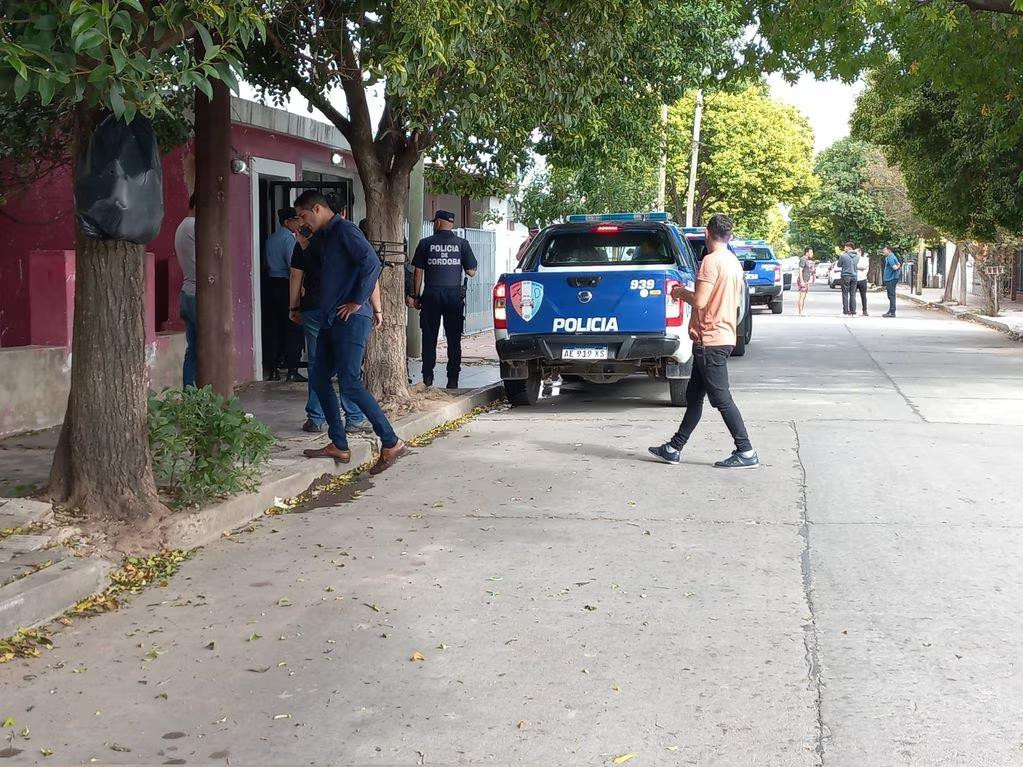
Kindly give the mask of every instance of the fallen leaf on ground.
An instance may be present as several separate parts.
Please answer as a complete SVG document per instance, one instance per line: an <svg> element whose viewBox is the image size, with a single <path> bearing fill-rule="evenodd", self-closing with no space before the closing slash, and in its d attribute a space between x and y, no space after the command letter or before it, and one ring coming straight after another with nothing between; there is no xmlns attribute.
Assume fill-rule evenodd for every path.
<svg viewBox="0 0 1023 767"><path fill-rule="evenodd" d="M205 645L205 649L210 650L216 649L215 648L215 643L216 642L212 641Z"/></svg>
<svg viewBox="0 0 1023 767"><path fill-rule="evenodd" d="M277 714L273 716L273 720L290 719L292 715L289 713L280 713L282 714Z"/></svg>
<svg viewBox="0 0 1023 767"><path fill-rule="evenodd" d="M676 746L667 746L666 749L670 751L678 751L680 747Z"/></svg>
<svg viewBox="0 0 1023 767"><path fill-rule="evenodd" d="M616 693L620 693L621 691L620 687L617 685L615 685L611 687L612 691Z"/></svg>
<svg viewBox="0 0 1023 767"><path fill-rule="evenodd" d="M281 597L277 602L277 606L284 607L292 605L291 601L285 597Z"/></svg>
<svg viewBox="0 0 1023 767"><path fill-rule="evenodd" d="M262 638L262 635L253 632L247 640L249 642L251 642Z"/></svg>
<svg viewBox="0 0 1023 767"><path fill-rule="evenodd" d="M628 753L615 757L612 761L613 764L618 765L622 764L636 757L636 753Z"/></svg>
<svg viewBox="0 0 1023 767"><path fill-rule="evenodd" d="M367 607L376 612L380 612L382 607L378 604L372 603L362 603Z"/></svg>
<svg viewBox="0 0 1023 767"><path fill-rule="evenodd" d="M414 652L410 658L410 661L420 662L425 661L425 657L421 653L417 651L418 652Z"/></svg>
<svg viewBox="0 0 1023 767"><path fill-rule="evenodd" d="M447 645L442 643L443 644L438 645L437 648L437 649L444 650L448 649L448 646Z"/></svg>
<svg viewBox="0 0 1023 767"><path fill-rule="evenodd" d="M158 658L161 653L157 647L151 647L145 655L145 660L154 660Z"/></svg>
<svg viewBox="0 0 1023 767"><path fill-rule="evenodd" d="M527 724L525 720L519 720L516 725L517 729L521 730L525 728Z"/></svg>
<svg viewBox="0 0 1023 767"><path fill-rule="evenodd" d="M51 756L54 753L52 749L46 748L44 747L39 749L41 755L45 757Z"/></svg>
<svg viewBox="0 0 1023 767"><path fill-rule="evenodd" d="M8 717L3 720L2 727L5 728L13 728L16 724L16 720L12 717Z"/></svg>
<svg viewBox="0 0 1023 767"><path fill-rule="evenodd" d="M584 609L588 611L596 611L597 607L590 605L586 605L585 604Z"/></svg>
<svg viewBox="0 0 1023 767"><path fill-rule="evenodd" d="M263 673L267 672L270 668L268 665L267 667L253 668L247 668L246 670L250 672L259 673Z"/></svg>
<svg viewBox="0 0 1023 767"><path fill-rule="evenodd" d="M123 745L116 742L109 742L105 744L112 750L118 752L127 753L131 752L131 748Z"/></svg>
<svg viewBox="0 0 1023 767"><path fill-rule="evenodd" d="M30 729L27 725L26 727L24 727L20 734L22 738L28 738L30 735Z"/></svg>

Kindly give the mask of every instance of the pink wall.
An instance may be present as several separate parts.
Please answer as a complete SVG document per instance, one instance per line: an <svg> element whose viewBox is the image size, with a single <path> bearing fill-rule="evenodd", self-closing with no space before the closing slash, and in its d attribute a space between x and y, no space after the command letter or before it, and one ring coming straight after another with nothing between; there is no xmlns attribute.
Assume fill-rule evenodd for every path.
<svg viewBox="0 0 1023 767"><path fill-rule="evenodd" d="M48 177L0 210L0 347L27 345L30 341L30 295L39 291L29 289L28 255L31 250L74 250L73 200L70 174L65 171ZM238 382L251 381L254 363L252 315L253 217L249 176L232 174L230 181L231 254L232 258L235 375ZM163 158L165 219L158 235L146 248L154 254L154 307L156 329L181 329L178 320L178 297L182 276L175 257L173 244L175 229L187 213L188 192L185 179L185 159L191 145L176 149ZM235 123L231 130L234 156L248 161L252 156L294 164L298 179L307 163L329 166L335 149L296 138ZM346 175L354 173L354 158L345 152ZM356 197L362 198L361 186L356 182Z"/></svg>

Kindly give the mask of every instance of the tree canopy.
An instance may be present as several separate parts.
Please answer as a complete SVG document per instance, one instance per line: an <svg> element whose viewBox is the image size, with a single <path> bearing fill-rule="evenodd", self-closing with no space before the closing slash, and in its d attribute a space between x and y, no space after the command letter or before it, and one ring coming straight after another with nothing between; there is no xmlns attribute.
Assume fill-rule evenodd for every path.
<svg viewBox="0 0 1023 767"><path fill-rule="evenodd" d="M795 108L771 99L765 86L757 84L745 88L713 92L705 97L701 134L695 201L695 223L701 223L712 213L727 213L735 219L738 231L766 233L768 213L780 204L798 205L808 200L818 186L813 171L813 132L806 118ZM695 98L691 92L671 107L669 114L667 190L676 220L684 222L690 169Z"/></svg>
<svg viewBox="0 0 1023 767"><path fill-rule="evenodd" d="M992 241L1001 227L1015 234L1023 233L1023 147L1019 142L1007 144L1003 136L1021 121L1018 101L987 114L963 103L957 95L906 73L898 62L894 61L872 75L866 92L860 97L853 121L854 132L881 145L888 160L900 168L905 177L910 203L919 216L951 238Z"/></svg>

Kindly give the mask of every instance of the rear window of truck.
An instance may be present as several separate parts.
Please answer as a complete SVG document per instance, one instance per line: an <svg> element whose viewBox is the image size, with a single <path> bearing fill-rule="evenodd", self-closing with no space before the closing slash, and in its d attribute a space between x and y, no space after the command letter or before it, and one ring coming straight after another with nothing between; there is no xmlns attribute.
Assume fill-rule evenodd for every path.
<svg viewBox="0 0 1023 767"><path fill-rule="evenodd" d="M749 259L757 261L772 261L777 260L775 256L770 249L764 247L742 246L734 246L734 251L740 259Z"/></svg>
<svg viewBox="0 0 1023 767"><path fill-rule="evenodd" d="M595 231L591 232L574 232L552 233L544 244L539 263L544 267L591 267L620 265L624 267L639 265L676 265L676 255L665 233L657 231L628 231L606 232Z"/></svg>

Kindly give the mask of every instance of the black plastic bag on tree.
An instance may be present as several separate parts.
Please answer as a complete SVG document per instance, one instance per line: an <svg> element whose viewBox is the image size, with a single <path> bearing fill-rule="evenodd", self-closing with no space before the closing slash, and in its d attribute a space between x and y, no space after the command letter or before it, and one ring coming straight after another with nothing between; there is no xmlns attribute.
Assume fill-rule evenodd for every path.
<svg viewBox="0 0 1023 767"><path fill-rule="evenodd" d="M161 156L154 130L148 119L136 116L129 125L109 114L97 126L76 171L74 188L77 220L82 232L91 239L124 240L145 245L157 236L161 226L164 212Z"/></svg>

